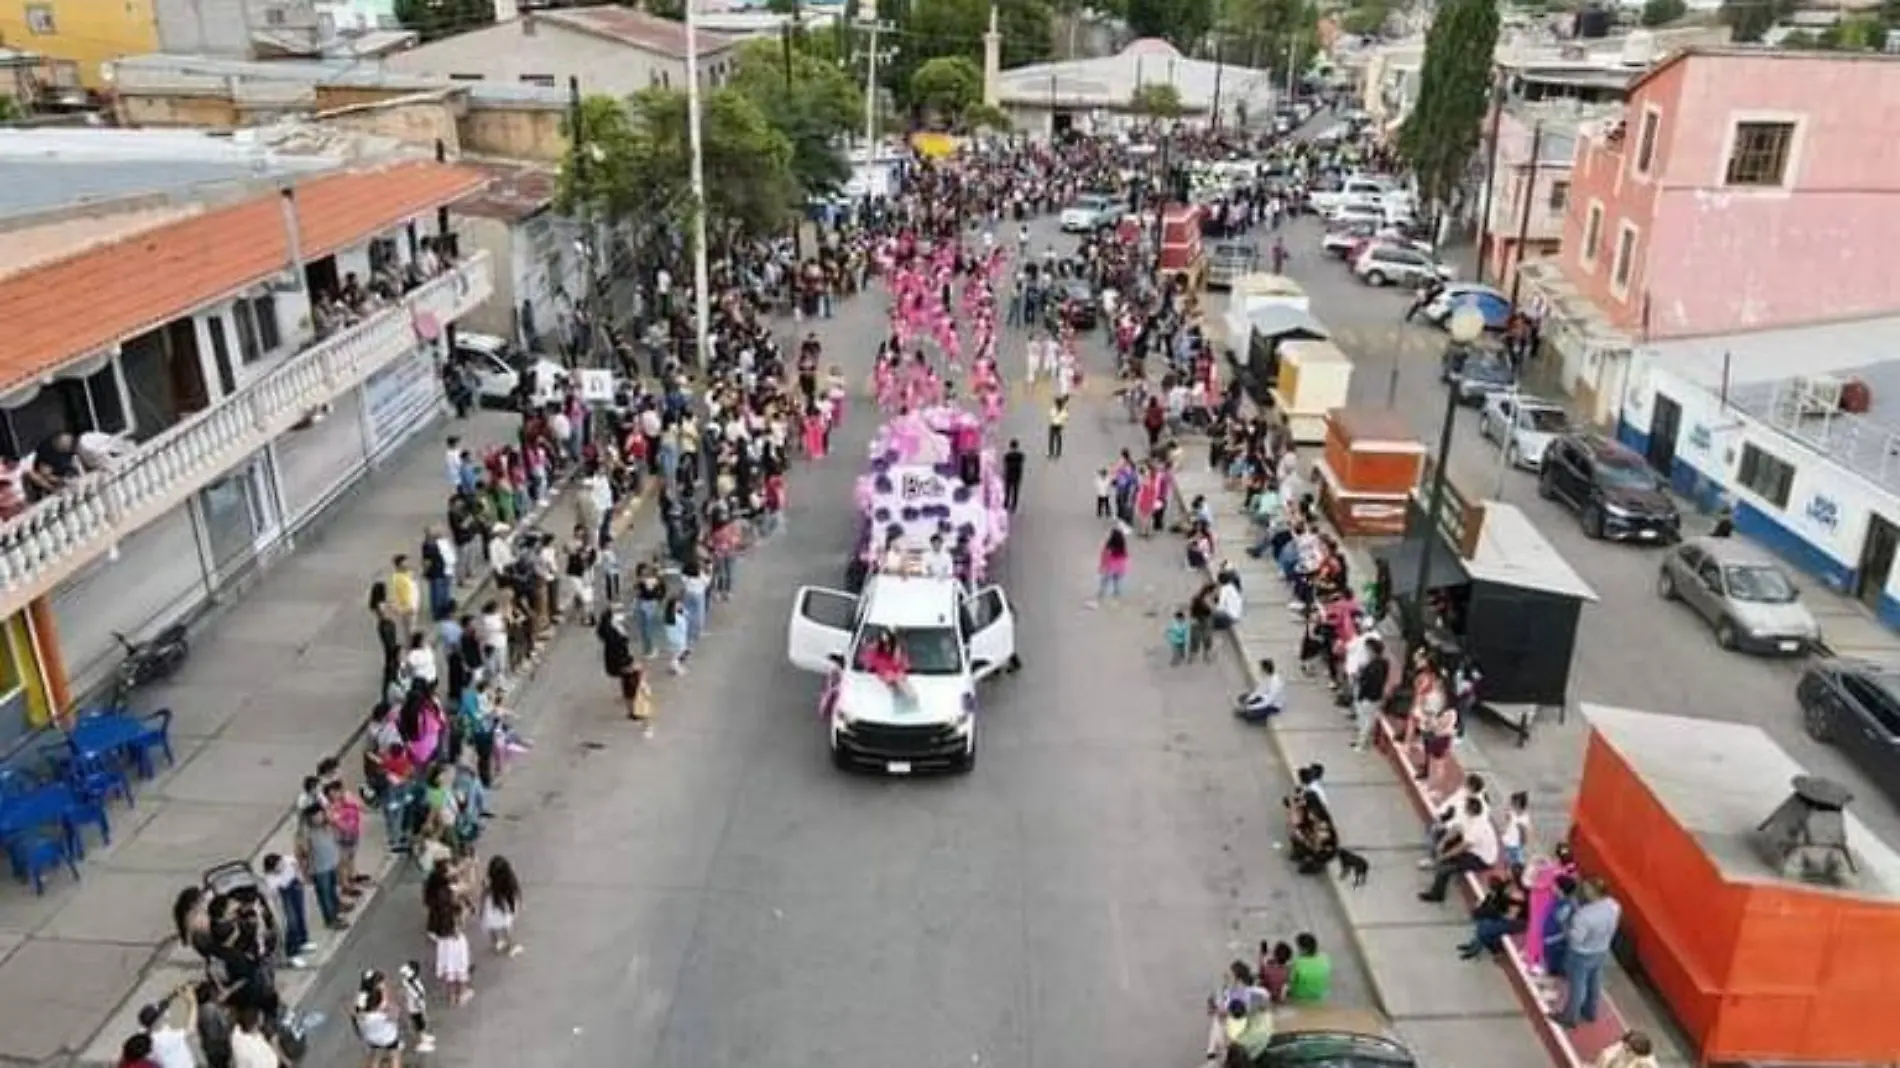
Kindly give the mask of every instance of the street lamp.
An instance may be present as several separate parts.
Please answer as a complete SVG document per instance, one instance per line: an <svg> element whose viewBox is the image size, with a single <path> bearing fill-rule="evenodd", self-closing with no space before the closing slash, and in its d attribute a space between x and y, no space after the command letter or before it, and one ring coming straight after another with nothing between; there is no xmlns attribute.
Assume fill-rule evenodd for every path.
<svg viewBox="0 0 1900 1068"><path fill-rule="evenodd" d="M1448 480L1448 464L1459 403L1459 391L1455 384L1447 389L1444 414L1434 461L1417 571L1414 579L1411 602L1411 623L1415 638L1422 639L1425 631L1425 603L1429 593L1431 561L1438 539ZM1485 323L1483 315L1477 308L1467 305L1455 311L1446 323L1450 338L1448 345L1469 345L1482 335Z"/></svg>

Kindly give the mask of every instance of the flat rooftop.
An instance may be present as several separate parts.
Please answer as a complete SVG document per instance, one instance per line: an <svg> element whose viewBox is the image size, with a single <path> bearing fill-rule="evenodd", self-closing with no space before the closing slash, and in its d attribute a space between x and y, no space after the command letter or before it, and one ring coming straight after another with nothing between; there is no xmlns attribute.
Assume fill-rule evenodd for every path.
<svg viewBox="0 0 1900 1068"><path fill-rule="evenodd" d="M191 133L102 130L0 130L0 168L8 177L0 186L0 220L153 195L187 195L195 189L219 184L313 174L336 167L339 161L325 156L289 156L235 140Z"/></svg>
<svg viewBox="0 0 1900 1068"><path fill-rule="evenodd" d="M1750 839L1752 833L1792 792L1792 779L1808 772L1759 727L1585 703L1581 710L1596 733L1626 761L1681 827L1694 836L1725 878L1732 882L1795 886L1818 892L1886 902L1900 901L1900 856L1849 810L1846 814L1849 843L1861 872L1857 887L1837 887L1783 879L1760 859ZM1878 799L1859 798L1856 803L1878 803Z"/></svg>

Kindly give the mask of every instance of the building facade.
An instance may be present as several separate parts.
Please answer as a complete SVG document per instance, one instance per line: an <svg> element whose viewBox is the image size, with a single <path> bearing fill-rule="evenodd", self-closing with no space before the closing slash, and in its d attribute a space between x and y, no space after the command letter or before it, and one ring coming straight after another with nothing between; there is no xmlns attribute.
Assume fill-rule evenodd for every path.
<svg viewBox="0 0 1900 1068"><path fill-rule="evenodd" d="M611 5L598 7L533 11L493 26L445 38L387 57L385 65L392 72L426 75L461 82L489 82L565 89L569 78L578 78L583 92L623 97L653 86L681 88L686 85L686 51L682 24L630 8ZM722 85L736 60L737 39L709 32L697 33L699 75L704 86Z"/></svg>
<svg viewBox="0 0 1900 1068"><path fill-rule="evenodd" d="M0 525L0 692L0 739L37 727L109 676L120 654L114 632L137 637L191 617L215 596L230 596L290 546L302 526L441 412L440 356L458 320L490 294L492 273L486 253L458 254L447 205L483 187L485 175L442 163L406 162L287 180L281 190L210 204L155 225L136 227L0 278L0 309L10 341L0 356L0 436L20 498ZM61 433L79 434L87 472L43 493L19 482ZM348 317L328 313L352 287L386 286L387 297L357 303Z"/></svg>
<svg viewBox="0 0 1900 1068"><path fill-rule="evenodd" d="M1552 262L1528 265L1523 276L1568 388L1587 398L1597 417L1608 420L1627 376L1630 355L1642 341L1765 329L1879 314L1900 308L1900 277L1875 268L1900 234L1900 145L1893 141L1889 110L1838 108L1839 100L1882 100L1900 92L1900 60L1873 54L1690 50L1661 62L1635 84L1620 116L1583 127L1568 193L1561 252Z"/></svg>
<svg viewBox="0 0 1900 1068"><path fill-rule="evenodd" d="M100 65L122 57L155 51L159 46L154 0L0 0L0 37L7 45L44 56L46 77L52 88L81 88L95 91L107 88Z"/></svg>
<svg viewBox="0 0 1900 1068"><path fill-rule="evenodd" d="M1509 105L1495 118L1498 142L1490 177L1491 189L1484 199L1490 208L1481 228L1484 238L1479 253L1484 262L1486 279L1504 279L1507 290L1519 261L1554 255L1560 246L1571 186L1571 170L1576 148L1576 108L1562 104L1554 106Z"/></svg>

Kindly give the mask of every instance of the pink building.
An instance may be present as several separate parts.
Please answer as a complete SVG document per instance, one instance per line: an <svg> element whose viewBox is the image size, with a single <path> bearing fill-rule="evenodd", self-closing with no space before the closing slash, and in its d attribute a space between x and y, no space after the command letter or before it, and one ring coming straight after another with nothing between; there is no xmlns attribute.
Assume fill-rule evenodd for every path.
<svg viewBox="0 0 1900 1068"><path fill-rule="evenodd" d="M1900 312L1900 274L1890 267L1900 229L1900 56L1698 48L1664 59L1633 84L1622 116L1583 130L1571 174L1558 256L1524 266L1525 302L1545 315L1545 336L1563 363L1565 385L1590 400L1601 419L1612 414L1632 348L1648 341L1749 332Z"/></svg>

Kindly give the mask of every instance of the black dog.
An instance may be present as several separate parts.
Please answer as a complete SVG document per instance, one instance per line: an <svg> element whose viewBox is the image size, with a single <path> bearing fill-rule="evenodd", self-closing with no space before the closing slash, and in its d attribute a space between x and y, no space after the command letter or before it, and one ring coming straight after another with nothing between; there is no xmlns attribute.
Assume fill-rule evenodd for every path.
<svg viewBox="0 0 1900 1068"><path fill-rule="evenodd" d="M1371 865L1366 857L1353 851L1342 848L1338 850L1336 858L1339 866L1341 880L1350 880L1350 885L1355 888L1361 887L1366 883Z"/></svg>

